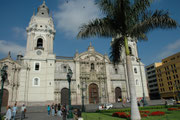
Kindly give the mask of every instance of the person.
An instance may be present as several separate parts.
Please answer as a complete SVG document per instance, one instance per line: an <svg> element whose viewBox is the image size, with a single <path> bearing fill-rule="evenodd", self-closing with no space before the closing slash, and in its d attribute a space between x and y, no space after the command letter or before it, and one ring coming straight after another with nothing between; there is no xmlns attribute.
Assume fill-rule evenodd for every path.
<svg viewBox="0 0 180 120"><path fill-rule="evenodd" d="M79 109L77 109L77 114L78 120L81 120L82 118L81 110Z"/></svg>
<svg viewBox="0 0 180 120"><path fill-rule="evenodd" d="M166 99L165 102L165 107L167 107L168 103Z"/></svg>
<svg viewBox="0 0 180 120"><path fill-rule="evenodd" d="M118 104L121 100L119 96L117 100L118 102Z"/></svg>
<svg viewBox="0 0 180 120"><path fill-rule="evenodd" d="M54 108L55 110L55 115L57 115L57 104L56 103Z"/></svg>
<svg viewBox="0 0 180 120"><path fill-rule="evenodd" d="M127 99L127 103L131 102L130 101L128 97Z"/></svg>
<svg viewBox="0 0 180 120"><path fill-rule="evenodd" d="M62 108L62 110L63 120L66 120L67 112L65 104Z"/></svg>
<svg viewBox="0 0 180 120"><path fill-rule="evenodd" d="M50 115L50 111L51 109L49 104L47 108L48 114L49 115Z"/></svg>
<svg viewBox="0 0 180 120"><path fill-rule="evenodd" d="M61 107L60 102L57 107L58 111L57 114L60 118L61 117L62 111L61 112Z"/></svg>
<svg viewBox="0 0 180 120"><path fill-rule="evenodd" d="M51 107L52 115L53 117L55 115L55 111L54 102Z"/></svg>
<svg viewBox="0 0 180 120"><path fill-rule="evenodd" d="M126 99L124 97L122 106L125 107L126 107Z"/></svg>
<svg viewBox="0 0 180 120"><path fill-rule="evenodd" d="M74 120L78 120L77 109L74 109L74 116L73 114Z"/></svg>
<svg viewBox="0 0 180 120"><path fill-rule="evenodd" d="M138 107L140 107L140 102L138 100L137 105L138 103Z"/></svg>
<svg viewBox="0 0 180 120"><path fill-rule="evenodd" d="M11 113L11 107L9 105L5 116L5 120L11 120L11 116L12 118Z"/></svg>
<svg viewBox="0 0 180 120"><path fill-rule="evenodd" d="M13 120L15 120L17 110L17 106L16 105L18 104L15 103L12 109L13 115Z"/></svg>
<svg viewBox="0 0 180 120"><path fill-rule="evenodd" d="M21 120L25 118L26 108L26 107L24 103L23 106L21 108Z"/></svg>

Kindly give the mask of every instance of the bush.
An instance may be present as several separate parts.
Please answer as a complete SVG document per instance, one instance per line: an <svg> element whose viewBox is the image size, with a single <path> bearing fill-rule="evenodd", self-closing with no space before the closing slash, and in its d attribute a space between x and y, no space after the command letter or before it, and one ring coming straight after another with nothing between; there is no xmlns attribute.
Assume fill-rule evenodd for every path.
<svg viewBox="0 0 180 120"><path fill-rule="evenodd" d="M165 112L160 111L157 111L153 112L149 115L152 116L160 116L165 115Z"/></svg>
<svg viewBox="0 0 180 120"><path fill-rule="evenodd" d="M142 118L143 117L147 117L149 115L145 114L140 114Z"/></svg>
<svg viewBox="0 0 180 120"><path fill-rule="evenodd" d="M126 118L130 118L130 115L129 115L124 112L116 112L111 115L114 117Z"/></svg>
<svg viewBox="0 0 180 120"><path fill-rule="evenodd" d="M168 111L177 111L179 109L177 108L168 108Z"/></svg>
<svg viewBox="0 0 180 120"><path fill-rule="evenodd" d="M150 111L140 111L140 113L150 113Z"/></svg>

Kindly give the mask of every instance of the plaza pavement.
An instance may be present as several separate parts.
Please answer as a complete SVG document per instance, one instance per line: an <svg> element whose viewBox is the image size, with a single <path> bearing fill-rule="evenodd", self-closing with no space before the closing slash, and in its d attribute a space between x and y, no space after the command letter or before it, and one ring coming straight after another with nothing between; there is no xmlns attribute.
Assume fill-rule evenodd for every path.
<svg viewBox="0 0 180 120"><path fill-rule="evenodd" d="M46 106L38 106L34 107L36 106L32 107L28 106L27 109L26 118L23 120L60 120L60 117L58 116L51 116L50 114L50 117L47 113ZM88 105L85 105L86 112L95 112L98 108L98 104L92 104ZM164 100L150 100L152 101L148 101L148 106L161 105L165 104L164 103ZM113 108L122 108L122 103L114 103L113 106ZM16 120L20 120L20 111L18 111L17 115ZM130 107L130 103L126 103L126 107ZM4 107L2 110L5 115L5 113L6 109ZM169 99L168 103L172 102ZM17 108L20 110L20 107Z"/></svg>
<svg viewBox="0 0 180 120"><path fill-rule="evenodd" d="M61 119L63 118L59 119L61 118L58 116L54 116L48 115L48 114L43 112L37 113L31 113L33 112L29 113L27 111L25 119L22 120L63 120ZM16 119L16 120L20 120L20 114L17 114ZM67 120L69 120L68 118Z"/></svg>

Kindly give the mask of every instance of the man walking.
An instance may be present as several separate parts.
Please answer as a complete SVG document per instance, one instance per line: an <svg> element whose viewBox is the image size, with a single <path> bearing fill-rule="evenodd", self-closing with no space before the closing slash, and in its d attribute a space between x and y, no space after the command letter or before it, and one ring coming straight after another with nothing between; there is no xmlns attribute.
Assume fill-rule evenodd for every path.
<svg viewBox="0 0 180 120"><path fill-rule="evenodd" d="M13 120L15 120L17 109L17 107L16 102L12 109L13 115Z"/></svg>
<svg viewBox="0 0 180 120"><path fill-rule="evenodd" d="M21 108L21 120L23 120L25 117L26 107L24 103L23 106Z"/></svg>

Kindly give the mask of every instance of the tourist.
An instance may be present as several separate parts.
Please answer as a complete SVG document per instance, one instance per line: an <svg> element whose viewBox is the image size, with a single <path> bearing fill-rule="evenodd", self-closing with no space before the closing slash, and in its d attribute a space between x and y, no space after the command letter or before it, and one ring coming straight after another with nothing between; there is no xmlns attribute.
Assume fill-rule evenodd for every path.
<svg viewBox="0 0 180 120"><path fill-rule="evenodd" d="M140 107L140 102L138 100L137 105L138 103L138 107Z"/></svg>
<svg viewBox="0 0 180 120"><path fill-rule="evenodd" d="M57 104L56 103L54 108L55 110L55 115L57 115Z"/></svg>
<svg viewBox="0 0 180 120"><path fill-rule="evenodd" d="M15 120L17 109L16 102L12 109L13 115L13 120Z"/></svg>
<svg viewBox="0 0 180 120"><path fill-rule="evenodd" d="M77 114L78 120L81 120L82 119L81 110L79 109L77 109Z"/></svg>
<svg viewBox="0 0 180 120"><path fill-rule="evenodd" d="M49 104L47 107L48 115L50 115L50 111L51 109Z"/></svg>
<svg viewBox="0 0 180 120"><path fill-rule="evenodd" d="M66 120L67 112L65 104L62 108L62 110L63 120Z"/></svg>
<svg viewBox="0 0 180 120"><path fill-rule="evenodd" d="M165 107L167 107L168 103L166 99L165 102Z"/></svg>
<svg viewBox="0 0 180 120"><path fill-rule="evenodd" d="M11 107L9 105L5 116L5 120L11 120L11 116L12 118L11 113Z"/></svg>
<svg viewBox="0 0 180 120"><path fill-rule="evenodd" d="M124 97L122 106L125 107L126 107L126 99Z"/></svg>
<svg viewBox="0 0 180 120"><path fill-rule="evenodd" d="M51 107L52 116L56 115L55 114L55 109L54 102Z"/></svg>
<svg viewBox="0 0 180 120"><path fill-rule="evenodd" d="M61 107L60 102L57 107L58 111L57 114L60 118L61 117L62 111L61 112Z"/></svg>
<svg viewBox="0 0 180 120"><path fill-rule="evenodd" d="M21 120L25 118L26 108L26 107L24 103L23 106L21 108Z"/></svg>

